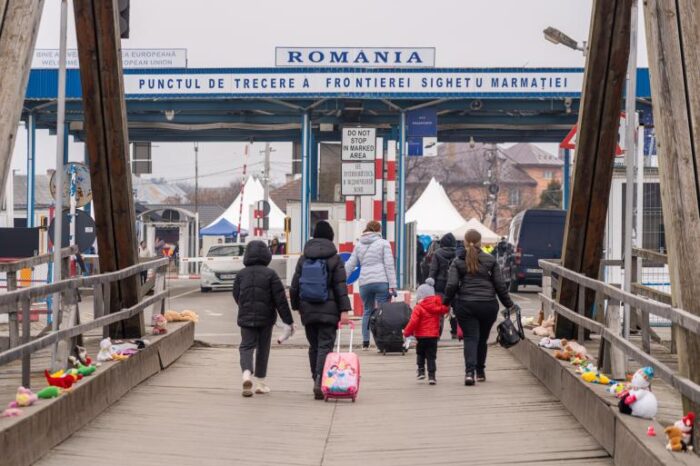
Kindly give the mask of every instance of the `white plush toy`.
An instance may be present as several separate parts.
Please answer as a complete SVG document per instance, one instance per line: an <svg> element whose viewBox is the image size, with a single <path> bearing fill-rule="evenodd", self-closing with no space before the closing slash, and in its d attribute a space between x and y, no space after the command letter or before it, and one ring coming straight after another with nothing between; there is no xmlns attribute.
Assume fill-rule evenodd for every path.
<svg viewBox="0 0 700 466"><path fill-rule="evenodd" d="M658 403L655 396L650 389L650 385L654 375L654 371L652 367L645 367L636 371L631 381L629 391L620 395L619 410L624 414L629 414L638 417L650 419L654 418L658 409Z"/></svg>
<svg viewBox="0 0 700 466"><path fill-rule="evenodd" d="M97 361L104 362L113 360L113 355L112 344L111 339L107 338L100 341L100 347L99 351L97 355Z"/></svg>

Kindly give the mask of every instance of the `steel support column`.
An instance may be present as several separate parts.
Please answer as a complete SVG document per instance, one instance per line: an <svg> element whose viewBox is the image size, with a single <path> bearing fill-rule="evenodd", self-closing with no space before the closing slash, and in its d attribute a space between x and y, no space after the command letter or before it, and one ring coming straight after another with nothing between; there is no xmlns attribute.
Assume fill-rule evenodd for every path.
<svg viewBox="0 0 700 466"><path fill-rule="evenodd" d="M32 229L35 225L34 217L35 213L35 173L36 167L35 158L36 124L33 112L29 114L27 121L27 185L26 208L27 227Z"/></svg>
<svg viewBox="0 0 700 466"><path fill-rule="evenodd" d="M309 200L310 191L309 187L310 183L309 151L310 145L309 136L310 138L310 132L309 115L306 111L302 116L301 137L302 135L301 154L302 163L301 178L301 223L300 250L303 250L304 245L309 238L310 206L310 198Z"/></svg>
<svg viewBox="0 0 700 466"><path fill-rule="evenodd" d="M406 137L406 113L402 111L400 116L399 137L398 164L398 183L397 206L397 217L396 221L397 235L397 245L396 249L397 255L397 284L400 289L404 287L405 271L405 259L406 255L405 246L406 237L405 222L405 177Z"/></svg>
<svg viewBox="0 0 700 466"><path fill-rule="evenodd" d="M319 171L320 159L319 161L320 154L317 141L313 131L309 128L309 182L310 201L318 201L319 183Z"/></svg>

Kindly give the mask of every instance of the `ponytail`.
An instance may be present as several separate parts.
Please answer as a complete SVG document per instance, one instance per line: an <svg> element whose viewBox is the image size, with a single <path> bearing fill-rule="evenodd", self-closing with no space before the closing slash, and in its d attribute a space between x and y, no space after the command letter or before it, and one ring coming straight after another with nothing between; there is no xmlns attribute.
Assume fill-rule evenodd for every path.
<svg viewBox="0 0 700 466"><path fill-rule="evenodd" d="M479 257L481 242L481 234L475 230L468 230L465 234L464 240L465 250L466 251L465 258L466 267L469 274L476 274L479 269Z"/></svg>

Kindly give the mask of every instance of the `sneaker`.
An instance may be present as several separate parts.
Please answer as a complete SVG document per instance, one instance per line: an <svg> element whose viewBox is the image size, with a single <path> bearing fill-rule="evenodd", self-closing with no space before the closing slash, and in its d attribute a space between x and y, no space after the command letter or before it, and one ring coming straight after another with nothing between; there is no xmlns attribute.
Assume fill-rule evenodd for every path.
<svg viewBox="0 0 700 466"><path fill-rule="evenodd" d="M471 371L466 373L464 381L465 386L472 386L475 384L474 373Z"/></svg>
<svg viewBox="0 0 700 466"><path fill-rule="evenodd" d="M258 379L255 388L255 394L266 394L270 393L271 390L269 386L267 386L263 379Z"/></svg>
<svg viewBox="0 0 700 466"><path fill-rule="evenodd" d="M243 373L242 380L243 378L242 387L242 396L249 397L253 396L253 382L251 376L251 372L247 370Z"/></svg>
<svg viewBox="0 0 700 466"><path fill-rule="evenodd" d="M369 349L370 343L369 341L364 341L362 345L362 349L363 351L367 351Z"/></svg>
<svg viewBox="0 0 700 466"><path fill-rule="evenodd" d="M431 385L436 385L436 378L434 374L430 374L428 377L430 386Z"/></svg>
<svg viewBox="0 0 700 466"><path fill-rule="evenodd" d="M486 380L485 371L483 370L477 370L476 375L476 380L479 382L485 382Z"/></svg>
<svg viewBox="0 0 700 466"><path fill-rule="evenodd" d="M424 380L425 378L425 370L420 368L417 371L417 380Z"/></svg>

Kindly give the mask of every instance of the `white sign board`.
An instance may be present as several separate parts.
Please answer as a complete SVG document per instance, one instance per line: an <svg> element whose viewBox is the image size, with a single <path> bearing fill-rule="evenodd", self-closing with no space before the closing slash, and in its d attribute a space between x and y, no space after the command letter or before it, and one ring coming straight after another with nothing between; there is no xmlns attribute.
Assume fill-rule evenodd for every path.
<svg viewBox="0 0 700 466"><path fill-rule="evenodd" d="M350 161L354 162L363 161L374 161L376 156L376 128L346 127L342 129L342 144L341 157L344 162Z"/></svg>
<svg viewBox="0 0 700 466"><path fill-rule="evenodd" d="M122 49L122 61L124 69L155 68L187 68L187 49ZM32 69L57 69L59 61L59 49L35 49L32 64ZM69 49L66 54L67 68L79 68L78 54L77 49Z"/></svg>
<svg viewBox="0 0 700 466"><path fill-rule="evenodd" d="M375 179L375 162L369 162L351 163L345 162L342 164L341 187L341 195L346 196L373 196L375 193L376 180Z"/></svg>
<svg viewBox="0 0 700 466"><path fill-rule="evenodd" d="M394 68L429 67L435 67L435 48L425 47L412 48L396 47L389 48L375 47L353 47L349 48L327 47L277 47L275 51L275 65L279 67L351 67L355 68L364 67L390 67Z"/></svg>

